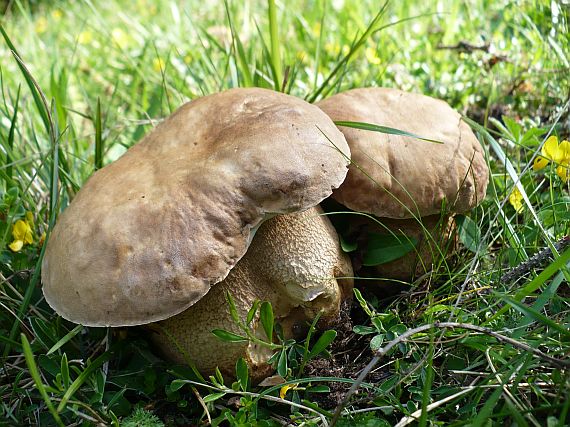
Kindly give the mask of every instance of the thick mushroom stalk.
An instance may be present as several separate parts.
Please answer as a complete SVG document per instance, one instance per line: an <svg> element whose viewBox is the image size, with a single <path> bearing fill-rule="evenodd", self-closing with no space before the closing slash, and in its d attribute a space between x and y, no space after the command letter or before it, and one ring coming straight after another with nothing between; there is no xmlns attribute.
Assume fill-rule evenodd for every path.
<svg viewBox="0 0 570 427"><path fill-rule="evenodd" d="M305 330L307 325L321 311L323 323L331 323L337 318L341 302L350 295L352 284L352 269L349 258L340 248L336 232L320 208L316 207L301 213L277 216L260 226L246 254L230 272L226 279L213 287L202 299L184 312L158 323L157 333L153 334L153 340L168 358L180 363L187 363L186 357L177 348L181 348L202 373L211 374L217 366L226 375L233 376L236 362L242 356L248 363L254 379L262 378L270 372L271 368L267 363L272 351L266 347L251 343L227 343L212 334L212 329L224 329L243 336L243 332L231 318L225 296L226 292L231 292L240 316L244 319L255 300L269 301L272 305L276 319L283 327L285 337L292 337L296 330ZM266 339L261 327L254 321L257 335Z"/></svg>

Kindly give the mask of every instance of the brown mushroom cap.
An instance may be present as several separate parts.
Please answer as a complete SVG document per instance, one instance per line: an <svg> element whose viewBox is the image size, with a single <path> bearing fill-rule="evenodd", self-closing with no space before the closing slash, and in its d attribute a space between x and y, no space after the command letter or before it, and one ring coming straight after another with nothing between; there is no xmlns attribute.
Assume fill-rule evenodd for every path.
<svg viewBox="0 0 570 427"><path fill-rule="evenodd" d="M246 251L256 227L270 215L303 210L316 205L345 179L349 152L345 139L328 117L316 107L294 97L263 89L234 89L199 99L184 105L115 162L98 171L91 177L59 219L48 241L42 268L43 291L47 302L66 319L89 326L129 326L161 320L183 311L207 293L211 285L221 281Z"/></svg>
<svg viewBox="0 0 570 427"><path fill-rule="evenodd" d="M225 374L233 376L236 361L242 356L248 363L253 377L258 379L268 375L272 368L266 364L273 351L256 343L224 342L210 332L214 329L223 329L241 335L245 335L231 317L225 297L227 290L231 293L240 317L244 319L255 300L272 302L275 318L282 324L286 338L291 337L295 324L304 327L310 323L319 311L323 311L321 319L331 321L338 316L341 301L349 295L352 287L352 268L348 256L341 250L335 230L319 206L303 212L274 217L260 226L246 254L229 273L225 280L216 285L198 302L183 312L158 323L158 333L152 335L154 341L169 359L181 363L188 362L178 349L181 348L203 374L212 374L217 366ZM256 335L267 341L262 328L254 320ZM176 340L177 346L173 345L171 339ZM160 333L164 328L169 334Z"/></svg>
<svg viewBox="0 0 570 427"><path fill-rule="evenodd" d="M458 213L468 211L483 200L488 182L488 170L482 148L470 128L456 111L443 101L422 95L384 88L367 88L350 90L320 101L317 105L335 121L350 121L370 123L399 129L444 143L438 144L421 140L415 138L341 127L351 149L352 161L346 180L333 194L334 199L353 210L370 213L379 217L400 218L418 217L439 214L445 199L447 210Z"/></svg>

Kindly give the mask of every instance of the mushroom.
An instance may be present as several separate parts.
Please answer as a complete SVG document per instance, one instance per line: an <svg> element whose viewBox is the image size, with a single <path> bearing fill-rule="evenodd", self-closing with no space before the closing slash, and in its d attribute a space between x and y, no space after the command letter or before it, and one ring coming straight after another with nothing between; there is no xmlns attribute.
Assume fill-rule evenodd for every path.
<svg viewBox="0 0 570 427"><path fill-rule="evenodd" d="M458 113L443 101L426 96L387 88L365 88L346 91L320 101L317 105L335 121L365 122L395 128L443 143L439 144L406 136L380 133L340 126L351 148L352 162L346 180L333 194L332 198L349 209L369 214L374 217L352 216L348 220L351 237L361 241L361 246L366 246L366 241L371 234L396 236L403 245L409 244L412 250L399 259L375 266L373 271L378 277L408 281L415 276L430 271L437 255L445 253L446 247L455 245L449 238L452 227L451 213L462 213L471 209L483 200L488 182L488 170L482 148L474 134ZM362 259L356 259L357 263L362 264Z"/></svg>
<svg viewBox="0 0 570 427"><path fill-rule="evenodd" d="M306 326L321 311L320 326L331 325L338 316L341 302L350 296L352 285L352 268L349 257L341 250L335 229L319 207L315 207L303 212L277 216L263 223L259 228L246 254L229 273L225 280L214 286L201 300L183 312L158 323L157 333L151 337L168 359L184 364L187 356L204 372L213 373L217 366L224 375L233 376L236 361L242 356L248 364L254 381L266 376L273 370L267 363L273 350L252 342L223 342L210 332L214 329L221 329L240 335L245 335L232 318L226 303L226 291L231 294L240 317L244 319L255 301L267 301L272 304L274 315L283 328L283 336L299 338L306 330ZM253 325L256 335L266 341L271 341L265 334L256 319Z"/></svg>
<svg viewBox="0 0 570 427"><path fill-rule="evenodd" d="M349 149L342 134L320 109L297 98L264 89L233 89L192 101L179 109L116 161L97 171L87 182L59 218L48 240L42 267L43 292L49 305L65 319L88 326L134 326L164 320L191 308L222 281L246 252L256 231L264 221L276 215L303 211L315 206L341 184L347 172ZM328 316L334 316L340 291L331 291L333 271L351 273L347 268L306 270L322 274L322 290L302 291L307 284L299 266L300 277L286 276L291 281L283 284L284 292L299 293L297 301L283 295L274 300L277 305L284 299L291 307L297 303L301 312L311 315L321 305L331 310ZM208 300L216 306L209 306L203 321L226 314L214 293ZM236 272L229 284L239 298L241 286L252 286ZM183 327L185 334L202 333L209 327L205 323L198 327ZM291 236L290 249L296 251L295 232L283 230L284 236ZM311 222L291 220L291 224L319 228ZM210 353L208 362L216 363L216 357L223 358L223 352ZM331 228L321 224L320 232L330 237ZM254 245L275 250L269 242ZM278 308L279 315L286 316L288 307ZM298 254L288 258L301 264ZM277 218L273 222L277 228L282 221ZM302 243L310 239L302 234Z"/></svg>

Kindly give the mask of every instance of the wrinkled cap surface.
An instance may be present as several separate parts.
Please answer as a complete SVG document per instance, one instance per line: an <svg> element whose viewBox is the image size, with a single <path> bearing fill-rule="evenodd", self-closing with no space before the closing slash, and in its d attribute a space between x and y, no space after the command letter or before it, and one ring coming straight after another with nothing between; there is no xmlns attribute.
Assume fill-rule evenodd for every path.
<svg viewBox="0 0 570 427"><path fill-rule="evenodd" d="M440 212L445 201L446 209L455 213L468 211L483 200L488 182L488 170L482 148L470 128L456 111L443 101L422 95L384 88L366 88L346 91L321 101L317 105L335 121L365 122L394 128L442 142L437 144L415 138L341 127L351 149L352 161L347 178L339 189L333 193L333 197L348 208L373 214L380 217L401 218L432 215Z"/></svg>
<svg viewBox="0 0 570 427"><path fill-rule="evenodd" d="M42 268L43 291L48 303L66 319L91 326L126 326L158 321L179 313L199 300L212 285L222 280L246 251L255 229L271 214L300 211L316 205L330 194L346 177L349 152L345 139L326 114L314 106L294 97L263 89L235 89L198 99L183 106L117 160L95 173L87 182L60 217L48 241Z"/></svg>

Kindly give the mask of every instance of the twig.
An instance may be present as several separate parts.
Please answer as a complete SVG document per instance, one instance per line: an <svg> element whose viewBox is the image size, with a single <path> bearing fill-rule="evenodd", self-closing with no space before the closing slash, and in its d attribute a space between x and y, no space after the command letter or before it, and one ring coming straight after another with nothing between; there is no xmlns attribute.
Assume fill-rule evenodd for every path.
<svg viewBox="0 0 570 427"><path fill-rule="evenodd" d="M416 334L434 328L458 328L471 330L489 335L501 341L531 353L540 358L549 362L553 365L560 368L570 367L570 361L554 358L537 349L516 340L493 331L491 329L471 324L455 322L435 322L433 323L424 325L408 330L391 341L385 346L376 351L375 355L366 367L362 371L347 393L343 400L336 408L331 423L331 427L334 427L348 401L369 373L376 365L382 357L388 353L394 347Z"/></svg>
<svg viewBox="0 0 570 427"><path fill-rule="evenodd" d="M552 248L547 247L520 264L510 270L501 277L501 282L506 283L510 283L517 280L530 272L534 269L539 268L552 259ZM559 252L564 251L570 244L570 236L567 235L554 243L554 248Z"/></svg>
<svg viewBox="0 0 570 427"><path fill-rule="evenodd" d="M212 423L211 417L208 409L198 390L193 386L191 388L197 399L199 403L202 407L205 413L208 420L208 425L211 425Z"/></svg>
<svg viewBox="0 0 570 427"><path fill-rule="evenodd" d="M195 386L202 387L220 392L224 392L228 394L232 394L236 395L256 397L267 400L282 403L288 405L314 413L320 419L322 427L329 427L325 416L318 411L310 407L297 403L269 395L265 395L257 393L242 391L238 391L227 388L223 388L210 385L190 380L181 380L182 382L190 384Z"/></svg>
<svg viewBox="0 0 570 427"><path fill-rule="evenodd" d="M445 45L439 44L436 49L445 50L457 50L461 52L470 53L479 50L488 53L490 48L490 44L488 43L481 45L475 45L466 41L461 41L454 45Z"/></svg>
<svg viewBox="0 0 570 427"><path fill-rule="evenodd" d="M440 406L464 394L468 393L472 389L464 389L454 394L449 396L448 396L438 401L432 403L427 406L426 409L427 412ZM411 423L415 421L420 417L422 413L422 409L418 409L410 415L403 418L394 426L397 427L404 427Z"/></svg>

